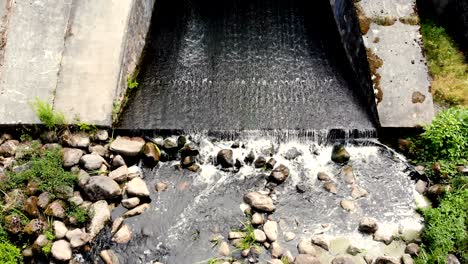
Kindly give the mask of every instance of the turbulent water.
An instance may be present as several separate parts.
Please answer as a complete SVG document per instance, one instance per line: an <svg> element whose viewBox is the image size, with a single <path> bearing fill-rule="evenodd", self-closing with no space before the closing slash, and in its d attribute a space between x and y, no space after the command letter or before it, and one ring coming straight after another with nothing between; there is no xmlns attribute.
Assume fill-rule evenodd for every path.
<svg viewBox="0 0 468 264"><path fill-rule="evenodd" d="M291 137L278 141L272 137L255 137L251 135L239 141L241 147L233 149L235 158L242 160L250 151L254 151L257 156L274 157L278 162L287 166L290 170L290 177L275 190L277 209L272 217L280 223L279 241L282 246L297 254L296 245L300 238L309 238L314 234L323 234L333 239L330 252L322 255L322 263L328 263L334 255L344 254L350 242L367 250L366 253L375 257L385 254L399 256L403 253L405 243L396 241L386 248L383 243L373 241L371 237L361 235L357 230L359 219L364 216L376 217L390 232L398 232L404 223L406 228L418 230L421 226L419 217L415 216L414 208L413 185L409 176L408 164L398 154L374 141L358 141L346 145L351 157L350 162L358 185L369 192L369 196L357 199L357 209L351 213L347 212L340 207L340 200L350 197L351 187L344 182L342 174L343 167L330 161L332 145L326 144L316 144L317 141L301 137ZM98 253L100 248L109 247L115 250L120 256L123 263L150 263L155 262L184 264L189 263L207 263L208 259L219 256L209 239L213 234L220 233L226 238L229 231L239 229L246 218L241 210L242 196L249 191L265 190L266 176L270 173L261 169L256 169L251 165L245 165L237 172L221 170L214 165L214 158L220 149L231 147L234 141L213 139L204 135L194 135L191 139L200 146L200 154L197 159L202 169L200 173L193 173L186 170L177 169L179 161L160 163L155 169L144 169L145 180L151 188L151 208L142 215L127 219L126 223L130 224L134 237L128 244L120 245L111 242L107 232L103 233L95 248ZM317 177L319 171L328 173L338 187L338 194L332 194L325 191ZM165 182L169 184L169 190L159 193L153 189L157 182ZM287 231L293 231L299 238L285 243L282 233ZM267 250L259 256L260 263L265 263L270 258ZM120 207L112 213L114 218L120 216L126 210ZM355 257L356 263L364 263L361 254ZM302 185L306 191L302 193L297 191L297 185ZM240 252L234 252L232 256L239 256Z"/></svg>
<svg viewBox="0 0 468 264"><path fill-rule="evenodd" d="M350 72L336 28L328 1L284 0L265 1L261 0L191 0L173 0L169 1L157 1L142 69L138 79L140 83L135 95L122 117L121 128L140 129L256 130L261 129L316 129L351 128L355 129L372 128L372 123L366 112L367 107L359 102L353 91L357 90L346 74Z"/></svg>

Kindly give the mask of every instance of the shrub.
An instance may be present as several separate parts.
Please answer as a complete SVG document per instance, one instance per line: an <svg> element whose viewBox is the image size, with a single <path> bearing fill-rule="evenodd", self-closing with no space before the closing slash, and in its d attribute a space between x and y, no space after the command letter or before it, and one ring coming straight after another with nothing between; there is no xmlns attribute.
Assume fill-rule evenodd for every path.
<svg viewBox="0 0 468 264"><path fill-rule="evenodd" d="M22 263L22 256L19 248L12 244L8 242L4 241L0 242L0 263L5 264L13 264Z"/></svg>
<svg viewBox="0 0 468 264"><path fill-rule="evenodd" d="M53 129L60 125L66 124L65 123L65 119L64 115L60 112L58 112L54 111L52 105L46 102L41 101L40 99L36 98L35 102L32 103L32 107L40 121L49 129Z"/></svg>

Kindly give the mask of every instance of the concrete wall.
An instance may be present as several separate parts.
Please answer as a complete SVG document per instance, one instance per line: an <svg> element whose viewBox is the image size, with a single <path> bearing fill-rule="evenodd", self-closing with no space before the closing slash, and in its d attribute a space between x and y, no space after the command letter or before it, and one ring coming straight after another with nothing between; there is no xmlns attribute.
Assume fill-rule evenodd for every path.
<svg viewBox="0 0 468 264"><path fill-rule="evenodd" d="M125 89L127 76L132 73L140 57L155 0L110 0L106 1L84 0L0 0L1 30L0 70L0 124L31 124L38 123L37 118L29 105L36 97L53 105L55 109L63 112L70 122L77 117L84 122L111 126L113 103L120 98Z"/></svg>

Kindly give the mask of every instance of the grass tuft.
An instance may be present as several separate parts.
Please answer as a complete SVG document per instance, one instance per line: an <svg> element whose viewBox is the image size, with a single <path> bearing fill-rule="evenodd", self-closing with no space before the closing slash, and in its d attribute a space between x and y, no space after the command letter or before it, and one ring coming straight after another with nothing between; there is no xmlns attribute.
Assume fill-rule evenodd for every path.
<svg viewBox="0 0 468 264"><path fill-rule="evenodd" d="M41 101L39 98L35 98L37 99L31 104L33 109L35 112L40 121L49 129L53 129L57 128L57 127L65 124L65 117L63 113L54 111L52 105L46 102Z"/></svg>

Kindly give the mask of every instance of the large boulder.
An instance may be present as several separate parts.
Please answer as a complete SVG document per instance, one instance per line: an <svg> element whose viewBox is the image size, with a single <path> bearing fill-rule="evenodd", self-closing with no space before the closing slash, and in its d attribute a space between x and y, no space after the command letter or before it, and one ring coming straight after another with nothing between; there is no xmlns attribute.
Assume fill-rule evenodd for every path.
<svg viewBox="0 0 468 264"><path fill-rule="evenodd" d="M110 145L110 150L116 153L120 154L124 156L137 156L140 152L145 144L145 140L143 138L137 137L122 137L118 136Z"/></svg>
<svg viewBox="0 0 468 264"><path fill-rule="evenodd" d="M250 192L246 194L245 194L243 198L245 202L249 205L254 209L263 212L271 212L275 211L276 207L273 203L273 201L268 195L257 192Z"/></svg>
<svg viewBox="0 0 468 264"><path fill-rule="evenodd" d="M121 190L117 182L106 176L90 176L88 183L84 187L85 192L90 199L90 200L95 201L115 198L121 195Z"/></svg>
<svg viewBox="0 0 468 264"><path fill-rule="evenodd" d="M343 145L338 144L333 146L332 155L331 157L332 161L336 162L337 163L344 163L348 161L349 161L350 157L349 153L348 153Z"/></svg>
<svg viewBox="0 0 468 264"><path fill-rule="evenodd" d="M219 151L217 155L217 164L221 165L224 168L229 168L234 166L233 151L230 149L223 149Z"/></svg>

